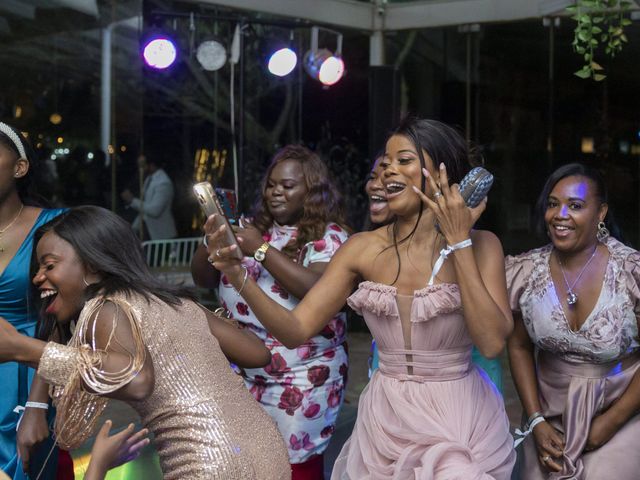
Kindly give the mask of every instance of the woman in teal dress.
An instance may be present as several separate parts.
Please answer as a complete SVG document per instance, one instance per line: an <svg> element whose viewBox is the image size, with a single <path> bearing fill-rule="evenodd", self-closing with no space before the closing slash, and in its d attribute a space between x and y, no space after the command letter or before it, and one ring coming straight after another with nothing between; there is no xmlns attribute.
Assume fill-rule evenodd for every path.
<svg viewBox="0 0 640 480"><path fill-rule="evenodd" d="M35 336L37 313L29 297L30 287L30 266L33 244L33 234L37 228L61 213L61 209L45 209L38 207L35 192L35 178L41 173L34 164L35 158L23 136L5 123L0 122L0 316L12 324L20 333ZM25 466L32 474L31 478L38 477L42 480L55 478L58 455L50 436L30 452L23 455L24 465L19 458L16 445L17 425L23 412L30 428L25 434L23 445L48 435L48 423L53 413L41 408L48 403L45 385L37 386L41 392L35 392L31 399L40 401L23 410L15 407L25 407L36 370L12 362L0 365L0 461L0 469L14 480L26 480Z"/></svg>

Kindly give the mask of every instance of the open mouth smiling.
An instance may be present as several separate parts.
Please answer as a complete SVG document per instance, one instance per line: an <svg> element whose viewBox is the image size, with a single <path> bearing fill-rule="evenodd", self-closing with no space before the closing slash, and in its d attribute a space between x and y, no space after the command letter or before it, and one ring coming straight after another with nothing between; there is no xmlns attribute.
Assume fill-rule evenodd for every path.
<svg viewBox="0 0 640 480"><path fill-rule="evenodd" d="M402 183L398 182L391 182L387 184L385 184L385 189L387 193L387 199L394 196L398 195L403 192L406 188L406 185Z"/></svg>

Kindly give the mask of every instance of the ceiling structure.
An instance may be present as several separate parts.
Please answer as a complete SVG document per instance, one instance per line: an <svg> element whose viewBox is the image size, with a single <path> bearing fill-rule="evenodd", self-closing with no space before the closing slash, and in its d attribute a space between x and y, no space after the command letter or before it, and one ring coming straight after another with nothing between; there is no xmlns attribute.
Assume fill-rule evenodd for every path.
<svg viewBox="0 0 640 480"><path fill-rule="evenodd" d="M248 11L265 13L287 17L302 18L309 21L330 25L365 30L375 30L392 31L474 23L503 22L563 14L566 7L574 3L573 0L413 0L387 2L387 0L198 0L189 0L195 3L222 6ZM640 0L635 0L635 8L640 7Z"/></svg>

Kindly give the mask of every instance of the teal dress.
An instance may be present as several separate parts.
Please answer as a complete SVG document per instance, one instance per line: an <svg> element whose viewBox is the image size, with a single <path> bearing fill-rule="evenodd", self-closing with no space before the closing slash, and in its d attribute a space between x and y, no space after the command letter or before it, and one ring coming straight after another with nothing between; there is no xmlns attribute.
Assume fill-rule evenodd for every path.
<svg viewBox="0 0 640 480"><path fill-rule="evenodd" d="M38 228L63 212L63 209L42 209L34 225L17 252L0 276L0 315L17 329L22 334L34 336L38 314L29 301L31 281L30 268L34 234ZM27 400L31 383L36 370L13 362L0 364L0 437L0 468L13 480L25 480L29 478L23 473L21 463L17 457L16 444L16 426L20 415L13 412L16 406L23 406ZM30 466L37 475L54 445L50 436L49 440L39 447L35 454L41 461L36 460ZM45 469L40 477L41 480L55 478L57 459L57 452L53 452L50 456Z"/></svg>

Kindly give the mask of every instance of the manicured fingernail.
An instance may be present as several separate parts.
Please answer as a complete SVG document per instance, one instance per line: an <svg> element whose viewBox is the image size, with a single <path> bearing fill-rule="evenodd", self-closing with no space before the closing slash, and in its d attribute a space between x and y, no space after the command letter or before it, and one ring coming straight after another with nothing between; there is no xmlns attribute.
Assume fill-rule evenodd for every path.
<svg viewBox="0 0 640 480"><path fill-rule="evenodd" d="M426 168L422 168L422 171L425 177L429 177L429 172Z"/></svg>
<svg viewBox="0 0 640 480"><path fill-rule="evenodd" d="M414 185L413 184L412 188L416 193L420 193L420 190Z"/></svg>
<svg viewBox="0 0 640 480"><path fill-rule="evenodd" d="M235 245L231 245L230 247L230 251L231 249L232 251L236 249L237 247L237 245L233 244Z"/></svg>
<svg viewBox="0 0 640 480"><path fill-rule="evenodd" d="M440 163L439 167L442 171L443 169L444 171L445 167L444 163Z"/></svg>

